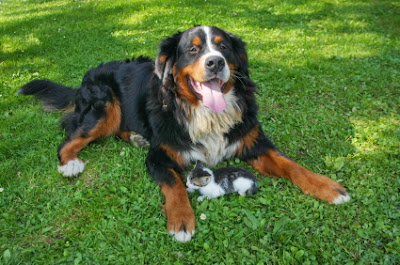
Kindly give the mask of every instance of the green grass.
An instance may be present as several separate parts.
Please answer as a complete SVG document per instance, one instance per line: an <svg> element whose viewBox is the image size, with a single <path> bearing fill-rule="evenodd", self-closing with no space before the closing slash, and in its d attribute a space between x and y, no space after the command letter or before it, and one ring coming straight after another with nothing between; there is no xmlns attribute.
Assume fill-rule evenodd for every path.
<svg viewBox="0 0 400 265"><path fill-rule="evenodd" d="M400 264L400 258L400 34L400 5L398 1L337 0L331 1L292 0L288 1L196 1L192 0L170 1L64 1L2 0L0 6L0 186L3 190L0 194L0 263L5 264L247 264ZM81 154L81 158L88 162L86 170L78 179L66 179L57 172L57 148L66 134L58 128L60 113L43 113L38 103L28 97L18 97L16 93L20 86L34 78L47 78L78 88L82 76L87 70L103 61L146 55L155 58L158 45L163 38L195 24L216 25L234 33L247 42L251 76L258 84L259 119L270 138L292 158L310 169L333 178L348 188L353 198L348 204L334 206L318 201L301 193L293 184L281 179L259 178L260 193L247 198L231 195L198 204L195 194L190 197L196 215L197 231L192 241L185 244L172 241L165 228L166 221L162 211L163 198L158 187L147 173L144 163L147 152L110 138L89 146ZM228 161L239 166L248 167L237 161ZM207 220L199 220L202 213L207 215Z"/></svg>

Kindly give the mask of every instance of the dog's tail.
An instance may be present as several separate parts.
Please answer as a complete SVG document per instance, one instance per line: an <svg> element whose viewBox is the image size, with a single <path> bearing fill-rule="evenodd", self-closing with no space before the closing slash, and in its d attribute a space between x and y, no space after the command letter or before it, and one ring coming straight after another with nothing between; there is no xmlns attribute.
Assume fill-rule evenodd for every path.
<svg viewBox="0 0 400 265"><path fill-rule="evenodd" d="M17 92L21 95L32 95L42 103L44 110L50 112L60 110L65 112L69 112L73 111L75 107L74 100L78 91L78 90L58 84L48 80L44 79L45 80L35 80L30 82L26 84Z"/></svg>

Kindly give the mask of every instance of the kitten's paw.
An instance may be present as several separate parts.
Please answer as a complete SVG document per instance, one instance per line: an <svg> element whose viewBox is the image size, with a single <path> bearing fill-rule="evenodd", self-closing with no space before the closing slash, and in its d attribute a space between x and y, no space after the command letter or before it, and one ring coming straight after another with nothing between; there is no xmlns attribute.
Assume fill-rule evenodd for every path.
<svg viewBox="0 0 400 265"><path fill-rule="evenodd" d="M198 202L202 202L205 198L204 194L203 196L199 196L197 199Z"/></svg>

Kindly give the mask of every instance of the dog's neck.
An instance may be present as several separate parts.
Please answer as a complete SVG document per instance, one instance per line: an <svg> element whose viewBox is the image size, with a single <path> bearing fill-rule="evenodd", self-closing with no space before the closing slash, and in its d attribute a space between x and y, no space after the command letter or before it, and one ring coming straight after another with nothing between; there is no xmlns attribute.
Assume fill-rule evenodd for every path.
<svg viewBox="0 0 400 265"><path fill-rule="evenodd" d="M223 112L216 113L204 106L201 102L195 107L185 106L190 108L184 109L185 117L183 124L186 128L193 144L189 150L181 153L187 166L194 161L200 161L210 166L214 166L224 159L231 157L234 152L238 147L238 143L229 143L228 139L225 136L234 126L242 121L242 113L237 102L238 100L234 93L234 89L225 94L227 106Z"/></svg>
<svg viewBox="0 0 400 265"><path fill-rule="evenodd" d="M224 95L227 105L224 111L220 113L216 113L211 110L203 105L200 100L197 106L190 107L189 111L185 111L187 112L185 124L191 139L194 144L199 143L203 141L211 135L219 135L222 139L224 134L228 132L236 123L241 122L242 114L240 109L237 103L237 98L234 93L233 89Z"/></svg>

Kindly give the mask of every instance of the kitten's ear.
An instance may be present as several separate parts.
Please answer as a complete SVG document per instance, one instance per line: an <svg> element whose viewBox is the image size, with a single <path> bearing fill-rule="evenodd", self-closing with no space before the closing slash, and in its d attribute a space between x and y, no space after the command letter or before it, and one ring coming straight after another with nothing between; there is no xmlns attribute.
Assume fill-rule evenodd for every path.
<svg viewBox="0 0 400 265"><path fill-rule="evenodd" d="M204 186L208 184L208 182L209 184L211 180L211 176L206 176L202 178L203 184Z"/></svg>
<svg viewBox="0 0 400 265"><path fill-rule="evenodd" d="M197 160L195 165L195 169L198 169L203 167L202 163L200 162L202 161Z"/></svg>

